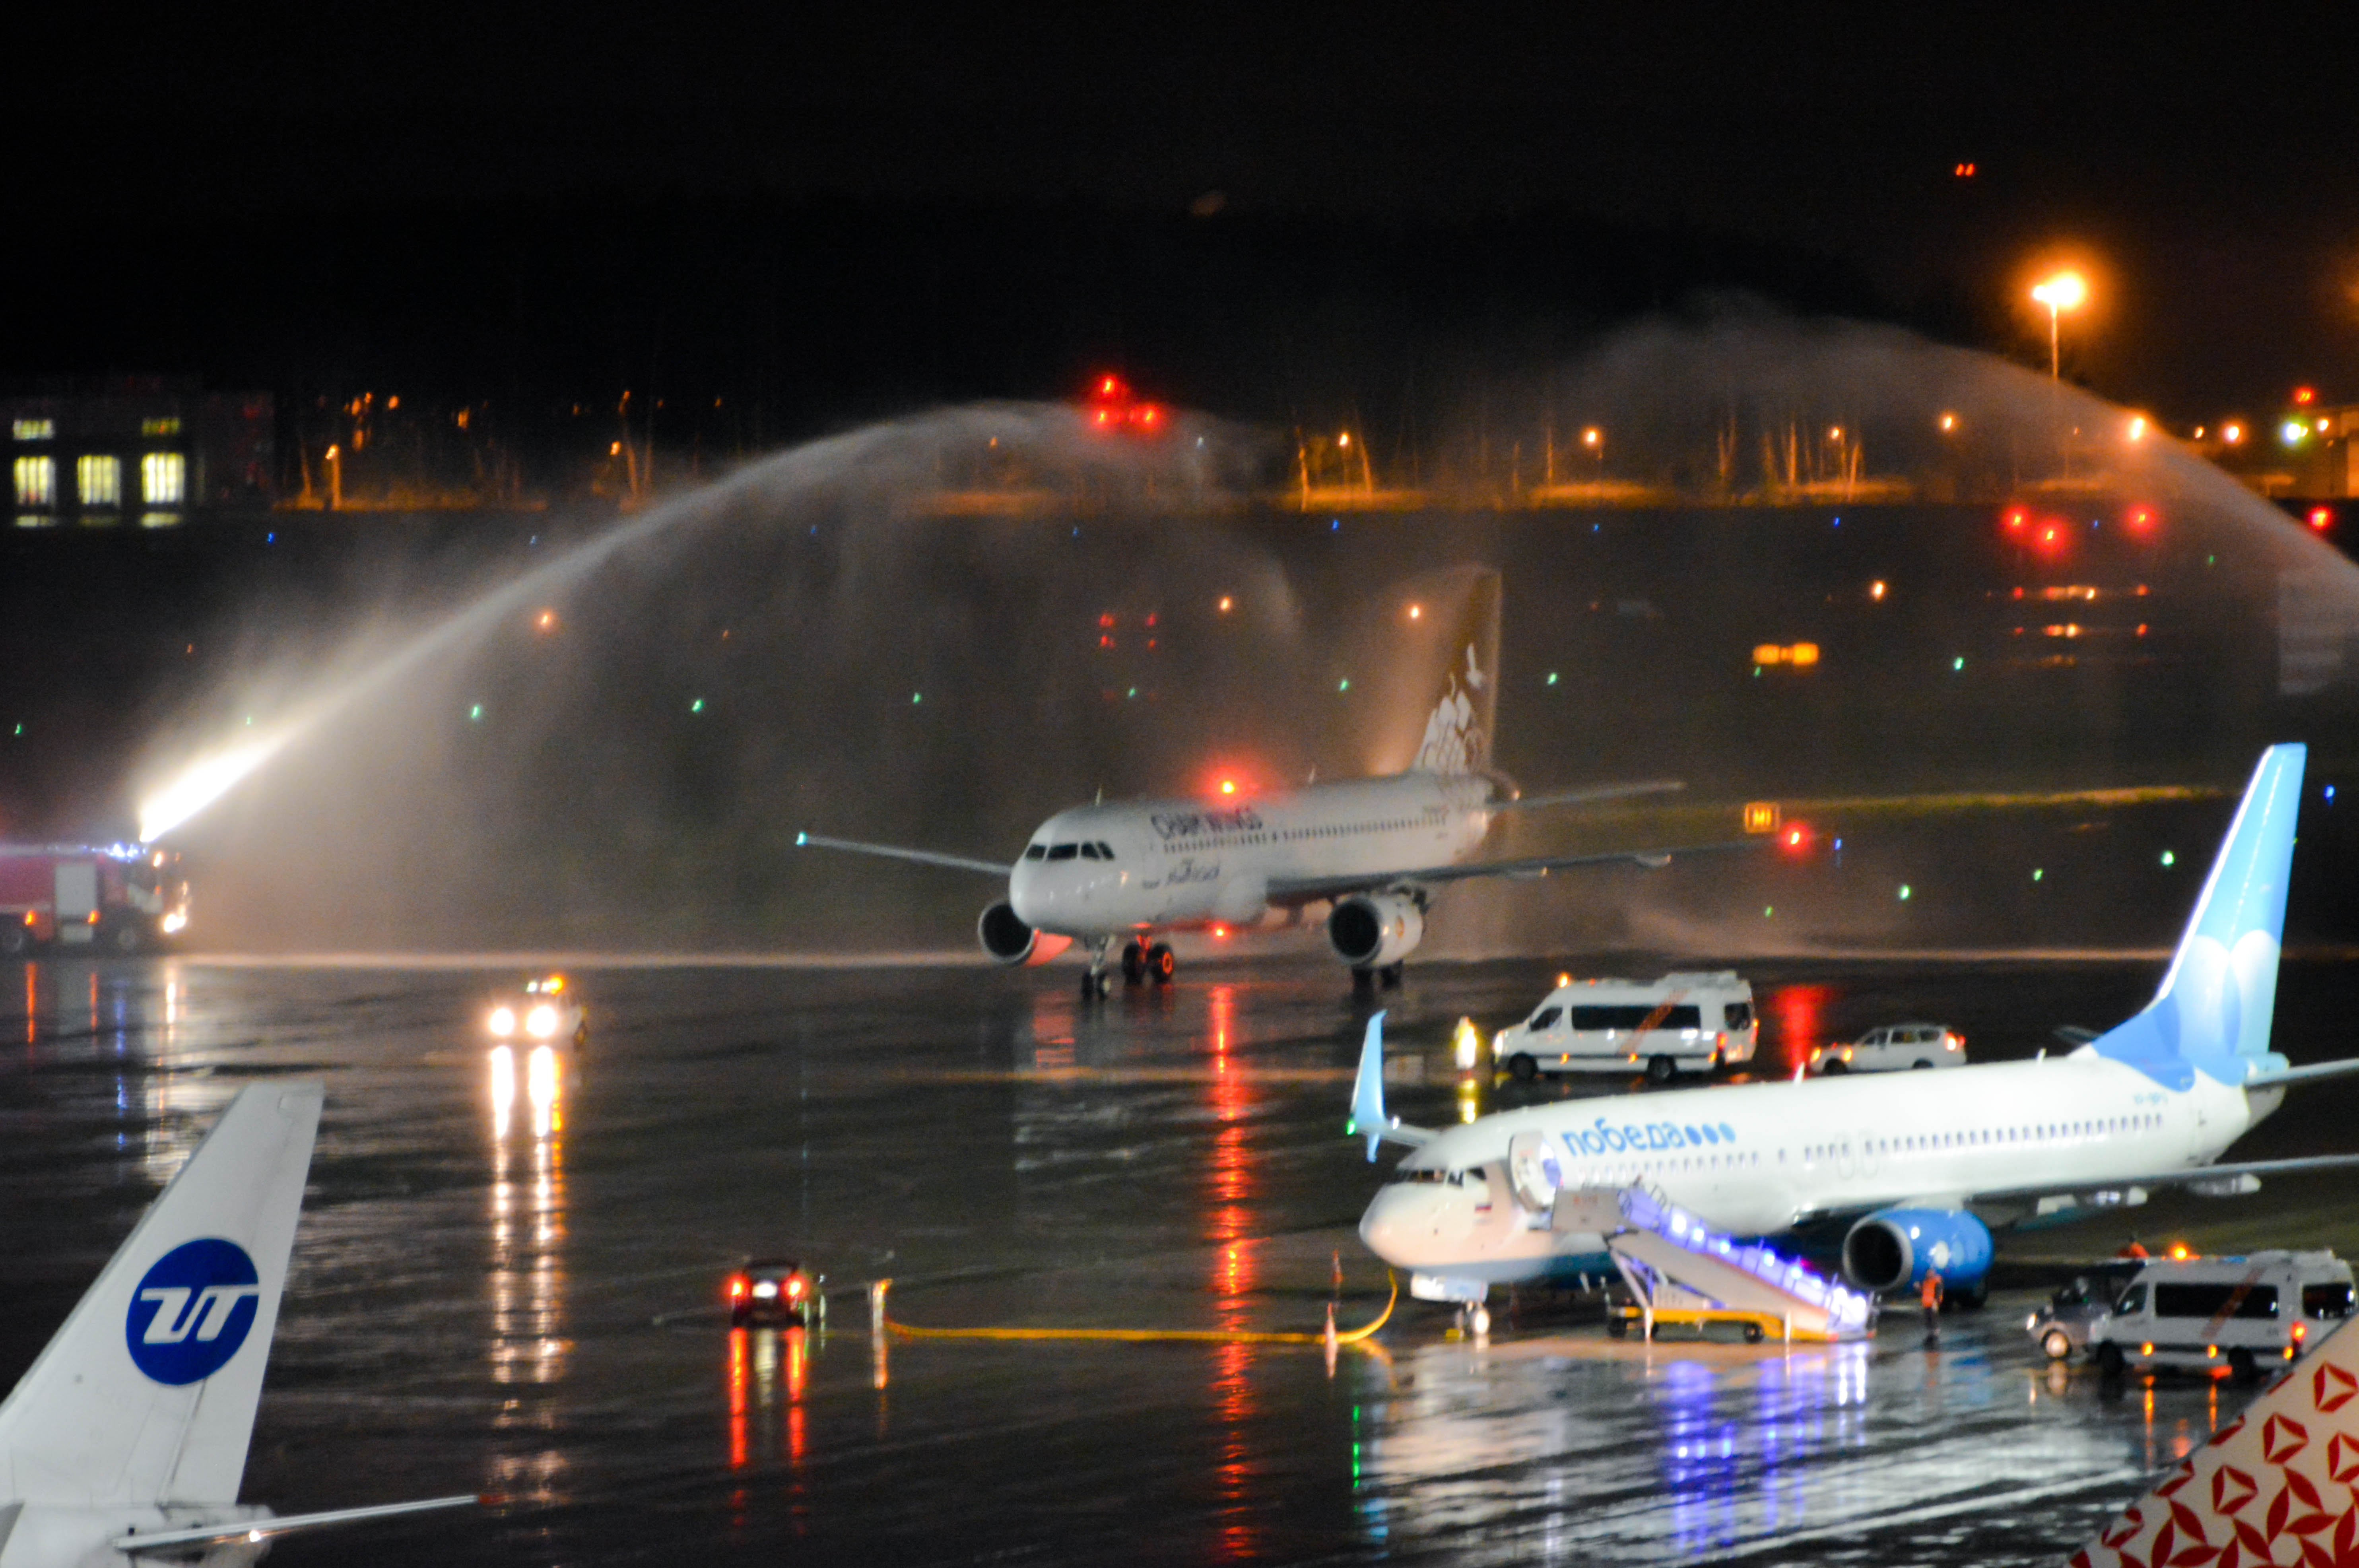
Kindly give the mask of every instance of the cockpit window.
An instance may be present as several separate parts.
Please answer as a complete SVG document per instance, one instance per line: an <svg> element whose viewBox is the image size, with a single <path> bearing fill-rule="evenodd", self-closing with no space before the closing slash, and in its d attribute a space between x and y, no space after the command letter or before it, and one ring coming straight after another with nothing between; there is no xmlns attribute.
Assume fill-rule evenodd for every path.
<svg viewBox="0 0 2359 1568"><path fill-rule="evenodd" d="M1049 852L1049 847L1044 844L1029 844L1024 852L1023 858L1027 861L1039 861L1045 859Z"/></svg>
<svg viewBox="0 0 2359 1568"><path fill-rule="evenodd" d="M1442 1184L1448 1181L1451 1173L1437 1169L1397 1169L1393 1174L1390 1184Z"/></svg>
<svg viewBox="0 0 2359 1568"><path fill-rule="evenodd" d="M1095 860L1100 858L1100 853L1096 844L1090 842L1084 842L1080 846L1080 853L1082 857Z"/></svg>
<svg viewBox="0 0 2359 1568"><path fill-rule="evenodd" d="M1096 845L1099 857L1107 861L1112 861L1116 857L1111 846L1101 840Z"/></svg>
<svg viewBox="0 0 2359 1568"><path fill-rule="evenodd" d="M1068 843L1051 845L1048 853L1048 858L1051 861L1070 860L1077 857L1080 846L1076 844Z"/></svg>

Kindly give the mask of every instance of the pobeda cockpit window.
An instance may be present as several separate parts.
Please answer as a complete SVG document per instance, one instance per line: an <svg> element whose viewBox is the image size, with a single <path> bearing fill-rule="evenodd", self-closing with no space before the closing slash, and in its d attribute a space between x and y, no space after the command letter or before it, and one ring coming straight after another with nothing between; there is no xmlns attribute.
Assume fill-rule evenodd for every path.
<svg viewBox="0 0 2359 1568"><path fill-rule="evenodd" d="M1048 853L1048 858L1051 861L1070 860L1077 857L1081 847L1075 844L1068 843L1051 845Z"/></svg>
<svg viewBox="0 0 2359 1568"><path fill-rule="evenodd" d="M1040 861L1047 857L1049 848L1048 844L1036 843L1027 846L1022 857L1027 861Z"/></svg>

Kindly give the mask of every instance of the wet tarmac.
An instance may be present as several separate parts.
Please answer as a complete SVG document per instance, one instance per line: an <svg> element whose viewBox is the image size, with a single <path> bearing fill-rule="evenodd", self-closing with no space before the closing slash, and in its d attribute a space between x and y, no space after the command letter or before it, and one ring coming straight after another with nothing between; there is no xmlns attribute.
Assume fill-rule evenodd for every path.
<svg viewBox="0 0 2359 1568"><path fill-rule="evenodd" d="M766 1561L937 1563L1279 1561L2054 1563L2242 1402L2238 1389L2184 1382L2104 1394L2090 1377L2049 1370L2019 1328L2045 1278L2139 1234L2212 1247L2326 1242L2359 1253L2345 1181L2288 1181L2240 1202L2168 1198L2113 1221L2003 1238L1999 1290L1984 1313L1949 1317L1934 1353L1904 1313L1869 1345L1800 1347L1608 1340L1589 1301L1536 1294L1500 1303L1487 1345L1457 1340L1446 1312L1406 1301L1366 1348L1241 1345L870 1341L862 1285L889 1275L895 1317L912 1323L1318 1330L1331 1299L1347 1329L1384 1309L1386 1279L1351 1230L1377 1177L1342 1127L1364 1003L1328 964L1290 959L1192 966L1177 987L1083 1005L1065 971L1001 973L964 964L578 967L592 1031L498 1100L481 1029L482 999L520 970L395 964L269 964L183 959L0 971L0 1379L14 1380L227 1098L255 1075L318 1076L330 1094L245 1494L285 1511L490 1488L501 1508L279 1545L282 1563ZM1982 1057L2029 1055L2058 1024L2106 1024L2143 1000L2159 964L1754 963L1767 1068L1821 1040L1908 1018L1954 1023ZM1446 1042L1462 1013L1493 1028L1527 1007L1560 965L1514 963L1415 966L1391 1006L1397 1107L1408 1120L1445 1120L1519 1092L1459 1079ZM729 1329L718 1290L740 1256L786 1252L827 1276L827 1330ZM2279 994L2278 1044L2298 1061L2339 1053L2350 984L2341 964L2288 962ZM2329 1086L2296 1099L2244 1146L2256 1157L2349 1147L2348 1098ZM1605 1082L1533 1094L1627 1092Z"/></svg>

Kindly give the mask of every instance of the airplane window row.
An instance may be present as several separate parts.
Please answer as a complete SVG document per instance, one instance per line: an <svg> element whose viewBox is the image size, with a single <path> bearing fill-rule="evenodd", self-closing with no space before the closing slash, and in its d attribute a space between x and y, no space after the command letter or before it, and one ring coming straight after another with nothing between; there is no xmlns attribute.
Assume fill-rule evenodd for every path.
<svg viewBox="0 0 2359 1568"><path fill-rule="evenodd" d="M1963 1148L2040 1142L2159 1129L2163 1120L2158 1113L2043 1124L2017 1127L1974 1129L1861 1140L1861 1152L1876 1155L1941 1151ZM1809 1146L1802 1150L1804 1160L1817 1160L1851 1153L1850 1144Z"/></svg>

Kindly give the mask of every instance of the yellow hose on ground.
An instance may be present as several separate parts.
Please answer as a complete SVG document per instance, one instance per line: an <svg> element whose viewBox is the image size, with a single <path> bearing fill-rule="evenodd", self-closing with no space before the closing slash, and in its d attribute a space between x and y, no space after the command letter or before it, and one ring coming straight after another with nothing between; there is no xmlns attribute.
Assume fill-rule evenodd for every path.
<svg viewBox="0 0 2359 1568"><path fill-rule="evenodd" d="M885 1323L890 1333L906 1338L1018 1341L1089 1341L1127 1343L1183 1342L1234 1344L1324 1345L1324 1333L1190 1330L994 1327L948 1328L915 1326L887 1319ZM1358 1328L1335 1334L1336 1344L1351 1344L1368 1339L1387 1322L1397 1302L1397 1279L1387 1271L1391 1293L1386 1305L1375 1320Z"/></svg>

